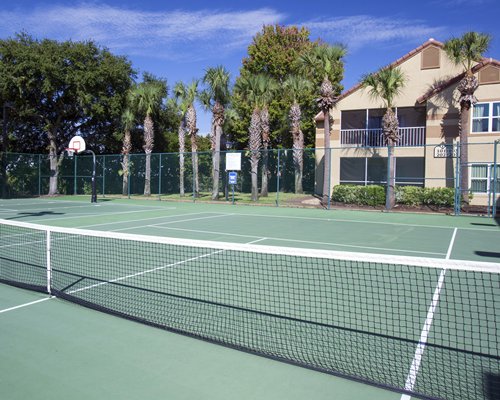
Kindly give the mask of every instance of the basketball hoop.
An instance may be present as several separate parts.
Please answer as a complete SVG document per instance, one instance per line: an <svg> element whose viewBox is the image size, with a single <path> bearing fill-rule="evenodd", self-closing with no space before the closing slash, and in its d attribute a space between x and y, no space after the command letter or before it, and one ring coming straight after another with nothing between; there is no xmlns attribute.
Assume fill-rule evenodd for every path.
<svg viewBox="0 0 500 400"><path fill-rule="evenodd" d="M70 140L69 145L66 151L71 150L72 150L74 154L75 152L78 154L84 152L86 149L86 144L84 140L81 136L75 136Z"/></svg>
<svg viewBox="0 0 500 400"><path fill-rule="evenodd" d="M77 149L73 148L66 148L65 150L66 154L69 158L73 158L75 153L76 151L77 153Z"/></svg>

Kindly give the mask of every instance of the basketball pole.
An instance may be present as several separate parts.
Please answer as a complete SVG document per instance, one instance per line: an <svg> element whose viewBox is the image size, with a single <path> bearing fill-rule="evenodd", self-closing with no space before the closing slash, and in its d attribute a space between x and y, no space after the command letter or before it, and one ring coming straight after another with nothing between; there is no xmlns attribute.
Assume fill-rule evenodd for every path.
<svg viewBox="0 0 500 400"><path fill-rule="evenodd" d="M88 150L83 151L83 153L87 152L92 154L93 158L93 168L91 184L91 188L92 192L91 197L91 203L97 203L96 184L95 176L96 172L96 158L95 153L91 150L86 149Z"/></svg>

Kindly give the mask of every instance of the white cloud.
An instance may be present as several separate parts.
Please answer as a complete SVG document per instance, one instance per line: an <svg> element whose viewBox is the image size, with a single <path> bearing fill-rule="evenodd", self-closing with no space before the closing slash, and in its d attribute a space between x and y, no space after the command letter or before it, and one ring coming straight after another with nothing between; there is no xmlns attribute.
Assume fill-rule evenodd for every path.
<svg viewBox="0 0 500 400"><path fill-rule="evenodd" d="M218 11L211 10L189 11L163 11L155 12L134 10L103 5L82 3L74 6L55 6L48 8L12 12L0 11L0 18L3 22L0 31L1 37L10 36L17 32L24 31L38 38L52 38L62 40L93 40L121 54L138 55L170 59L195 58L200 59L217 52L221 54L248 44L255 33L261 30L263 25L281 22L286 16L268 8L246 11Z"/></svg>
<svg viewBox="0 0 500 400"><path fill-rule="evenodd" d="M388 42L394 43L395 41L414 42L422 42L433 36L444 32L444 27L432 27L418 21L411 21L402 19L375 17L364 15L359 15L306 22L303 25L308 27L313 34L317 35L326 41L331 42L346 44L350 53L366 46L377 46L381 43Z"/></svg>

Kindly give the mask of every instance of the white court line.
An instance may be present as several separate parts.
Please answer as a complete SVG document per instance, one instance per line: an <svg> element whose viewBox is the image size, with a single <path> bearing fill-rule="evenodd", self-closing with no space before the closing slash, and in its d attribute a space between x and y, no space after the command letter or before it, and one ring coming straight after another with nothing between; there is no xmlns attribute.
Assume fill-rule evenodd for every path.
<svg viewBox="0 0 500 400"><path fill-rule="evenodd" d="M52 296L48 297L34 301L16 306L9 308L1 310L0 309L0 314L3 313L15 310L21 308L25 307L52 299L55 296Z"/></svg>
<svg viewBox="0 0 500 400"><path fill-rule="evenodd" d="M455 228L451 239L450 242L447 253L446 254L446 259L450 259L452 250L453 248L456 237L457 231L459 229Z"/></svg>
<svg viewBox="0 0 500 400"><path fill-rule="evenodd" d="M391 225L409 227L423 228L450 229L457 229L456 227L450 226L441 226L421 224L411 224L395 222L383 222L360 220L337 219L333 218L310 217L294 216L289 216L271 215L261 214L239 213L234 213L234 215L239 216L251 216L269 218L295 219L312 220L334 222L359 223L364 224L387 225ZM490 229L480 228L460 227L461 230L485 231L490 232L496 232L500 233L500 230L496 230Z"/></svg>
<svg viewBox="0 0 500 400"><path fill-rule="evenodd" d="M174 207L172 208L165 208L150 210L143 210L125 211L121 212L103 213L81 213L70 216L65 217L47 218L41 218L32 221L38 223L49 221L56 221L72 219L76 219L84 217L101 216L110 216L128 214L134 213L149 212L153 212L161 210L172 210L177 209ZM116 222L109 222L112 223L122 223L129 222L129 220L124 221ZM162 218L161 216L156 218ZM98 224L99 226L104 224ZM94 225L89 225L92 226Z"/></svg>
<svg viewBox="0 0 500 400"><path fill-rule="evenodd" d="M121 224L125 223L143 221L152 220L156 220L164 218L181 217L192 215L206 214L210 214L212 212L199 212L195 213L181 214L168 215L159 217L145 218L144 218L133 220L120 221L103 223L98 224L86 225L78 227L78 229L88 228L109 225ZM140 228L144 227L149 225L140 225L139 228ZM131 228L127 228L129 229L133 229L132 226Z"/></svg>
<svg viewBox="0 0 500 400"><path fill-rule="evenodd" d="M434 314L438 304L441 290L443 285L446 272L446 268L443 268L440 274L437 285L435 289L432 301L428 311L427 315L415 353L405 384L405 390L412 391L415 385L419 369L433 320ZM457 228L455 228L450 242L446 256L446 260L450 258L451 253L457 232ZM407 400L411 399L411 395L403 394L400 400Z"/></svg>
<svg viewBox="0 0 500 400"><path fill-rule="evenodd" d="M203 258L204 258L227 251L228 250L222 249L203 254L199 256L183 260L173 263L169 264L132 274L113 279L108 281L102 282L82 288L67 292L67 294L72 294L76 293L97 287L105 285L110 283L114 283L119 282L124 280L154 272L168 268L180 265ZM246 243L249 244L253 244L266 239L267 238L261 237L262 238Z"/></svg>
<svg viewBox="0 0 500 400"><path fill-rule="evenodd" d="M267 239L270 240L299 243L321 245L325 245L341 247L355 248L360 249L379 250L394 252L424 254L444 256L446 253L416 251L412 250L402 250L398 249L363 246L336 243L312 241L274 237L268 236ZM259 236L229 233L214 231L198 230L182 228L167 227L161 226L166 223L158 223L160 224L148 225L135 228L149 227L153 227L163 229L175 230L199 233L205 233L213 235L222 235L240 237L259 237ZM115 231L120 231L134 229L134 228L123 228ZM183 222L181 221L171 221L174 222Z"/></svg>

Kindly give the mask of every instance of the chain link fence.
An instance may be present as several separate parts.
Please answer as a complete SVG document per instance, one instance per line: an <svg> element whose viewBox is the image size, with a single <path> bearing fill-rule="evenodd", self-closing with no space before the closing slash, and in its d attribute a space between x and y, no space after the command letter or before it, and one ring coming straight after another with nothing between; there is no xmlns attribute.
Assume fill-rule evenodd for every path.
<svg viewBox="0 0 500 400"><path fill-rule="evenodd" d="M467 162L460 160L458 145L394 147L395 187L449 188L453 193L453 210L456 215L464 209L464 195L468 196L468 205L491 215L499 208L500 180L500 169L498 165L498 141L494 143L469 143ZM320 206L320 197L323 186L323 157L326 149L307 149L301 150L280 149L260 152L258 156L259 164L257 180L259 196L258 203L275 205ZM157 153L150 156L151 169L150 188L152 198L182 201L213 201L212 152L193 153ZM390 178L388 168L388 147L342 147L327 149L331 154L330 174L327 178L329 190L327 208L336 202L336 186L381 186L384 191ZM129 154L127 166L122 155L96 155L95 176L98 196L123 196L130 197L143 196L146 182L146 154ZM2 181L2 198L10 198L48 195L51 174L48 155L7 153L2 155L4 175ZM77 195L90 194L93 169L93 159L91 155L81 154L71 157L65 156L59 164L58 177L58 193L62 195ZM220 152L220 169L217 200L251 204L252 181L251 160L253 154L249 151L240 151L242 163L235 185L229 184L228 173L225 169L226 152ZM468 174L466 187L462 187L460 176L464 173Z"/></svg>

